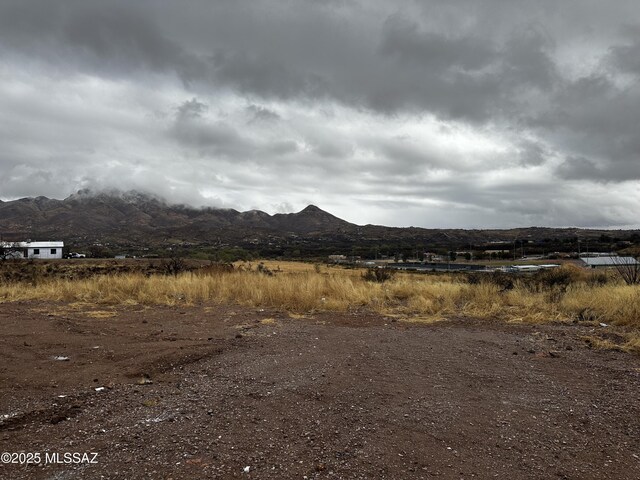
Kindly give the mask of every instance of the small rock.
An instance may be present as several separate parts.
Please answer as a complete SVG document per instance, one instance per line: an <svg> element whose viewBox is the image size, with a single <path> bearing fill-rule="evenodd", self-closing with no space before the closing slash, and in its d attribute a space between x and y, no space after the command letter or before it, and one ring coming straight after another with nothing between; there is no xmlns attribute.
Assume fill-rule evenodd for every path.
<svg viewBox="0 0 640 480"><path fill-rule="evenodd" d="M243 472L245 473L249 473L250 470L250 466L246 466L243 468Z"/></svg>

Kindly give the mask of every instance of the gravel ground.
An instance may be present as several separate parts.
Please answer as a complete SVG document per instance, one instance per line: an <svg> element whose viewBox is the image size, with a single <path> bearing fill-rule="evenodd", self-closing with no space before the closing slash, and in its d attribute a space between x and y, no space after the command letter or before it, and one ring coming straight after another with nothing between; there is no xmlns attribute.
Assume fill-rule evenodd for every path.
<svg viewBox="0 0 640 480"><path fill-rule="evenodd" d="M514 325L458 319L428 325L395 320L364 312L313 315L295 319L282 312L203 305L189 308L102 307L29 302L0 305L0 450L13 453L17 462L31 457L32 464L0 463L0 479L186 479L217 478L274 479L403 479L407 478L640 479L640 359L627 353L593 350L580 338L596 327L572 325Z"/></svg>

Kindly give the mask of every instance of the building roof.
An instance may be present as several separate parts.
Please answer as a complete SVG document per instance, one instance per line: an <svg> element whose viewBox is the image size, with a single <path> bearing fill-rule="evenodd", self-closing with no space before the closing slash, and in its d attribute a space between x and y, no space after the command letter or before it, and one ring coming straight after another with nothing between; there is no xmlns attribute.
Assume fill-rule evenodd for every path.
<svg viewBox="0 0 640 480"><path fill-rule="evenodd" d="M638 263L638 261L632 257L626 256L601 256L597 257L580 257L580 260L584 262L586 265L594 267L595 266L605 266L628 265L634 265Z"/></svg>
<svg viewBox="0 0 640 480"><path fill-rule="evenodd" d="M38 242L1 242L0 245L4 247L17 248L64 248L64 241L40 241Z"/></svg>
<svg viewBox="0 0 640 480"><path fill-rule="evenodd" d="M60 248L64 247L64 242L62 241L43 241L39 242L24 242L26 247L29 248Z"/></svg>

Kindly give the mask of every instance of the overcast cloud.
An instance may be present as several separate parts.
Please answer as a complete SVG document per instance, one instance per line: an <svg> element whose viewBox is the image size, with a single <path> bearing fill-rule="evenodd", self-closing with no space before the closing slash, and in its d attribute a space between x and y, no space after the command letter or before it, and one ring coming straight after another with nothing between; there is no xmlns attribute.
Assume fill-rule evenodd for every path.
<svg viewBox="0 0 640 480"><path fill-rule="evenodd" d="M636 0L542 0L535 2L524 0L188 0L177 2L142 0L0 0L0 200L42 195L61 199L82 188L136 189L161 195L171 202L268 211L296 211L311 203L353 222L405 226L478 228L527 226L640 227L640 11Z"/></svg>

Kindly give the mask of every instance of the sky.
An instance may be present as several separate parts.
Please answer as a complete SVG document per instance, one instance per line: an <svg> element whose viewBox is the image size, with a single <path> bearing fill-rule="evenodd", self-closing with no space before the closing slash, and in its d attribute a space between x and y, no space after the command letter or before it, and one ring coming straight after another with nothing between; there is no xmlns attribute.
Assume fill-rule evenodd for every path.
<svg viewBox="0 0 640 480"><path fill-rule="evenodd" d="M183 0L175 2L152 0L0 0L0 200L33 196L64 198L82 188L136 190L161 196L171 203L293 213L312 203L352 223L435 228L506 228L526 226L564 226L621 228L640 227L640 8L635 0Z"/></svg>

